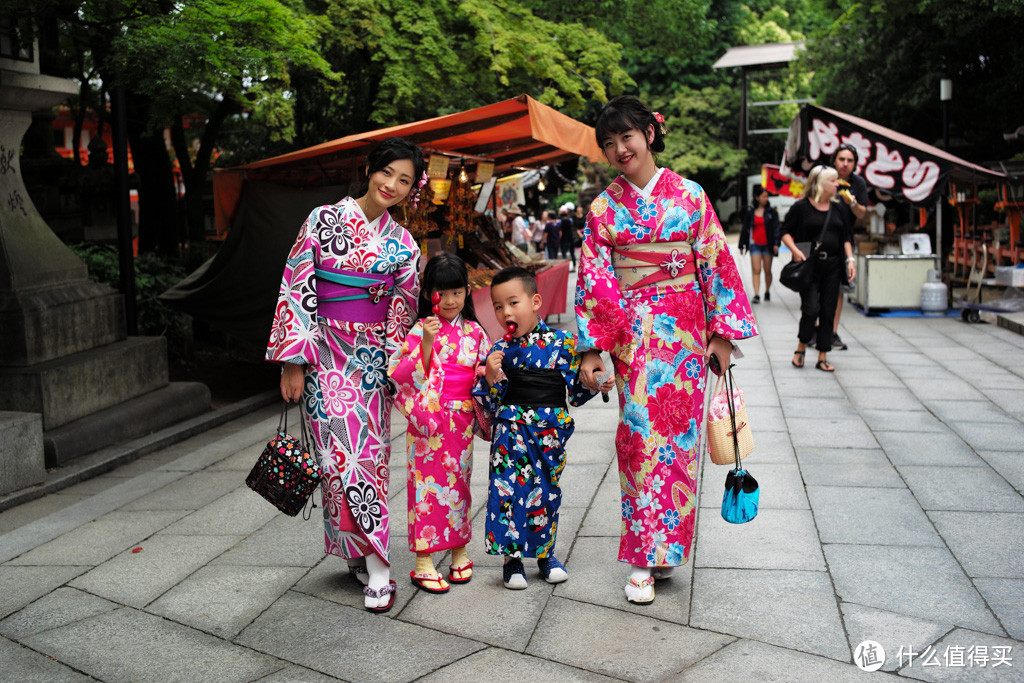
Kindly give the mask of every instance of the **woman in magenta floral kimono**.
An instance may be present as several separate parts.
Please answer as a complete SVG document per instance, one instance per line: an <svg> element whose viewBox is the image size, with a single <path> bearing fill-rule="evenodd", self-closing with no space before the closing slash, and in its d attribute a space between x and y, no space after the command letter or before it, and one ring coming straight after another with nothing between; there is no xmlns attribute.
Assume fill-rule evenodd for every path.
<svg viewBox="0 0 1024 683"><path fill-rule="evenodd" d="M723 369L729 367L733 340L754 336L756 330L740 277L709 199L699 185L657 165L653 154L664 150L663 118L632 97L616 97L604 107L596 123L596 137L609 163L622 173L591 205L585 229L575 302L581 350L587 348L580 373L590 389L597 389L596 374L606 372L599 352L609 351L617 378L620 418L615 440L621 484L622 518L619 560L632 565L625 591L629 602L645 604L654 600L654 580L664 578L690 557L694 531L698 457L703 414L707 359L714 353Z"/></svg>
<svg viewBox="0 0 1024 683"><path fill-rule="evenodd" d="M370 152L367 162L368 188L364 195L314 209L302 226L287 259L266 359L283 364L281 390L284 400L301 401L323 474L322 485L326 552L349 559L351 572L365 585L365 607L371 611L386 612L393 605L395 582L390 580L388 494L392 398L387 373L388 357L399 348L413 322L418 291L419 250L412 236L387 213L421 185L425 166L421 149L402 138L388 138Z"/></svg>

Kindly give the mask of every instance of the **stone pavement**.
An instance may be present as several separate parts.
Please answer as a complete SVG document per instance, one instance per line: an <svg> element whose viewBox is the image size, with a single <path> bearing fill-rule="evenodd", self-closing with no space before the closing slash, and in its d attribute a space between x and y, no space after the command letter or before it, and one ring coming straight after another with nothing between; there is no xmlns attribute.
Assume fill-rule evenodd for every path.
<svg viewBox="0 0 1024 683"><path fill-rule="evenodd" d="M0 680L204 681L607 680L856 680L868 675L931 680L1024 681L1024 337L994 325L967 325L957 319L867 318L848 307L841 331L851 350L830 354L838 370L831 375L813 369L813 350L803 371L791 367L799 299L776 286L772 301L755 307L762 335L744 343L736 379L746 393L756 444L747 466L761 484L761 510L754 522L733 527L718 513L726 467L704 466L695 551L691 563L658 586L655 604L641 608L623 600L624 567L615 561L619 523L618 480L613 445L617 403L592 402L574 412L578 427L570 442L557 546L571 579L553 588L538 578L528 561L529 588L510 592L500 585L499 561L482 553L482 507L486 486L486 445L477 441L472 582L440 596L415 591L406 577L414 562L405 539L404 421L395 418L391 489L396 606L384 617L365 612L358 586L338 558L323 556L320 520L284 517L245 487L244 478L276 424L276 407L265 408L80 484L0 513ZM859 643L880 642L887 656L881 671L866 675L852 662ZM926 657L897 658L900 648Z"/></svg>

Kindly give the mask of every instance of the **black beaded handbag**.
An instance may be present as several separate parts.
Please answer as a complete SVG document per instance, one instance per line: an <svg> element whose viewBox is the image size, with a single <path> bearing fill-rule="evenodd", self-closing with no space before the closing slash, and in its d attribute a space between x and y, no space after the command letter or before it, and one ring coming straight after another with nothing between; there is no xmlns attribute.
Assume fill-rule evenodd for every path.
<svg viewBox="0 0 1024 683"><path fill-rule="evenodd" d="M287 515L295 516L304 509L312 494L319 484L322 475L320 466L316 458L303 444L312 445L304 420L300 417L301 442L287 433L287 419L288 403L284 402L277 435L269 441L246 479L246 483L249 487ZM303 514L304 519L309 519L309 515Z"/></svg>

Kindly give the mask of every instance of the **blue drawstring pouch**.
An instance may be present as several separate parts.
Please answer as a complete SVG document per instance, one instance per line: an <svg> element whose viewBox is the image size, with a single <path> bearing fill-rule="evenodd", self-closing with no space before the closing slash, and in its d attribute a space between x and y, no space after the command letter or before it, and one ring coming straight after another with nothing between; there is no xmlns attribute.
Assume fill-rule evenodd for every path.
<svg viewBox="0 0 1024 683"><path fill-rule="evenodd" d="M759 487L756 479L745 470L741 468L741 458L736 423L735 409L733 401L733 379L730 365L726 377L726 384L729 410L732 428L732 435L734 444L735 468L727 473L725 488L721 512L723 518L728 522L736 524L746 523L755 518L757 513L759 497Z"/></svg>
<svg viewBox="0 0 1024 683"><path fill-rule="evenodd" d="M721 511L722 517L728 522L736 524L744 523L754 519L757 513L759 497L759 487L757 481L746 470L737 469L728 471L725 484L725 491Z"/></svg>

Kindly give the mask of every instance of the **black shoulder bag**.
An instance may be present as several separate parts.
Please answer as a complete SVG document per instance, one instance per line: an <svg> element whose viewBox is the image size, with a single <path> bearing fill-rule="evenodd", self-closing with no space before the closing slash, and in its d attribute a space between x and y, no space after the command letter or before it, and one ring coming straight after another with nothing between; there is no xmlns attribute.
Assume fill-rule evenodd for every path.
<svg viewBox="0 0 1024 683"><path fill-rule="evenodd" d="M810 252L803 261L797 262L792 260L783 267L779 278L781 283L788 288L799 293L805 291L810 285L813 279L815 266L814 262L818 259L817 255L829 224L832 207L832 202L830 202L822 227L817 239L812 245Z"/></svg>

